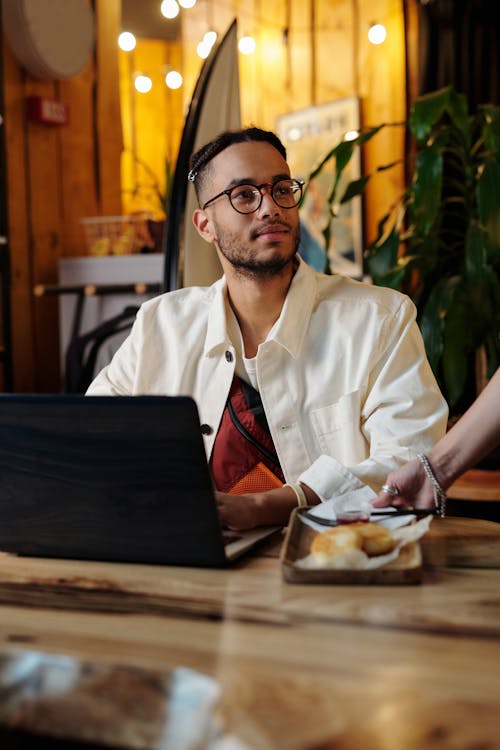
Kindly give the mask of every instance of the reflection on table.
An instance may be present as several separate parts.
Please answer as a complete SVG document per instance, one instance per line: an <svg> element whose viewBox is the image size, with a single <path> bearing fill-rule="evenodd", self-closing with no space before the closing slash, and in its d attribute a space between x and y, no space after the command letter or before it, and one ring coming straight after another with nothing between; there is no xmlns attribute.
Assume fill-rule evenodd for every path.
<svg viewBox="0 0 500 750"><path fill-rule="evenodd" d="M0 737L28 737L27 733L91 743L98 747L229 750L338 749L416 750L422 748L500 748L498 725L500 674L498 668L500 625L500 526L483 521L445 519L433 521L425 557L434 561L418 586L321 586L285 584L279 567L279 539L227 570L214 570L0 557Z"/></svg>

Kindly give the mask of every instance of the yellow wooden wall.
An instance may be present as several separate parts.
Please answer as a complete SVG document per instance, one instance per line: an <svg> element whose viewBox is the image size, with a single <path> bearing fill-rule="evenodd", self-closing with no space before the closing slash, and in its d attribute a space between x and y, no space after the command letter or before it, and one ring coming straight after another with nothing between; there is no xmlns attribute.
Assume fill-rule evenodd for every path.
<svg viewBox="0 0 500 750"><path fill-rule="evenodd" d="M124 149L121 164L123 209L126 214L138 211L149 211L156 219L164 218L157 190L163 195L165 191L166 161L174 169L183 123L183 89L170 90L165 84L165 75L168 69L181 70L182 66L180 41L167 43L161 39L137 39L137 47L130 52L119 51L120 94ZM137 92L134 86L134 77L138 72L149 76L152 81L152 89L144 94Z"/></svg>
<svg viewBox="0 0 500 750"><path fill-rule="evenodd" d="M34 297L34 285L57 284L58 259L63 256L84 255L87 251L80 219L86 216L121 214L120 158L122 143L119 102L117 40L121 11L120 0L96 0L95 5L97 37L95 54L80 74L68 80L42 82L31 77L19 64L4 39L4 73L5 123L7 154L8 214L11 272L11 297L14 374L14 390L24 392L52 392L60 389L58 318L58 299L54 296ZM49 126L28 122L26 118L26 97L30 95L44 96L64 102L69 106L70 120L68 127Z"/></svg>

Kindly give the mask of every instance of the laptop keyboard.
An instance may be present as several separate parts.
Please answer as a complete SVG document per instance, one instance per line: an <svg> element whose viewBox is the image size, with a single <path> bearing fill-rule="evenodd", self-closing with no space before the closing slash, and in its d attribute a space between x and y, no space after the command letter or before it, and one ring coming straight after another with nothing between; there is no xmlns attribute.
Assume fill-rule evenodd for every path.
<svg viewBox="0 0 500 750"><path fill-rule="evenodd" d="M222 532L224 545L234 542L238 541L243 537L237 532L226 529L225 528Z"/></svg>

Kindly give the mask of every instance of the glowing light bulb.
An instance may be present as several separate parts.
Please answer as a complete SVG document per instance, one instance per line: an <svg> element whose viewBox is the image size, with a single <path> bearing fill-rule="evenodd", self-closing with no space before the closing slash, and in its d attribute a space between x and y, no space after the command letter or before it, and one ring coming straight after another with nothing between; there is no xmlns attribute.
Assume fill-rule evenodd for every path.
<svg viewBox="0 0 500 750"><path fill-rule="evenodd" d="M192 8L196 4L196 0L178 0L179 5L183 8L186 9Z"/></svg>
<svg viewBox="0 0 500 750"><path fill-rule="evenodd" d="M381 44L385 41L387 34L386 28L381 24L373 24L370 28L368 32L368 38L371 43L375 45Z"/></svg>
<svg viewBox="0 0 500 750"><path fill-rule="evenodd" d="M121 50L127 52L133 50L136 46L136 39L134 35L130 32L125 31L120 34L118 38L118 44Z"/></svg>
<svg viewBox="0 0 500 750"><path fill-rule="evenodd" d="M179 13L179 6L176 0L163 0L160 7L161 14L168 19L172 19L176 17Z"/></svg>
<svg viewBox="0 0 500 750"><path fill-rule="evenodd" d="M197 46L197 52L198 56L202 59L206 59L210 53L211 49L211 48L204 40L200 42L199 42Z"/></svg>
<svg viewBox="0 0 500 750"><path fill-rule="evenodd" d="M167 86L171 89L177 89L181 87L183 83L183 77L178 71L172 70L166 74L165 78L165 82Z"/></svg>
<svg viewBox="0 0 500 750"><path fill-rule="evenodd" d="M208 30L204 35L203 40L210 48L216 42L217 38L217 33L212 30Z"/></svg>
<svg viewBox="0 0 500 750"><path fill-rule="evenodd" d="M357 130L349 130L351 131L347 131L344 135L344 141L350 141L354 140L358 137L359 133Z"/></svg>
<svg viewBox="0 0 500 750"><path fill-rule="evenodd" d="M289 139L292 141L297 141L301 139L302 133L301 129L297 127L293 127L289 129L287 134Z"/></svg>
<svg viewBox="0 0 500 750"><path fill-rule="evenodd" d="M243 54L248 55L253 54L256 49L256 44L255 39L251 36L244 36L239 40L238 47L239 51Z"/></svg>
<svg viewBox="0 0 500 750"><path fill-rule="evenodd" d="M205 33L203 39L197 46L197 53L200 58L204 59L208 57L213 46L217 39L217 32L210 30Z"/></svg>
<svg viewBox="0 0 500 750"><path fill-rule="evenodd" d="M135 75L134 83L135 89L140 93L148 93L152 88L152 81L150 77L142 74Z"/></svg>

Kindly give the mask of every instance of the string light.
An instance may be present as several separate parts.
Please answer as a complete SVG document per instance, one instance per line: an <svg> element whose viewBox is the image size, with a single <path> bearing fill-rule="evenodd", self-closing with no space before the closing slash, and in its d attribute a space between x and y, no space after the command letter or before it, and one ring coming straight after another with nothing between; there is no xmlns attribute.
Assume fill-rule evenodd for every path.
<svg viewBox="0 0 500 750"><path fill-rule="evenodd" d="M350 130L345 133L343 137L344 141L350 141L354 140L359 136L359 132L356 130Z"/></svg>
<svg viewBox="0 0 500 750"><path fill-rule="evenodd" d="M371 43L375 45L381 44L386 40L387 32L385 26L377 23L371 25L368 31L368 38Z"/></svg>
<svg viewBox="0 0 500 750"><path fill-rule="evenodd" d="M152 81L150 77L139 73L134 76L134 85L136 90L140 93L148 93L152 88Z"/></svg>
<svg viewBox="0 0 500 750"><path fill-rule="evenodd" d="M197 52L198 56L202 59L206 59L209 56L211 49L204 41L202 41L198 43L197 48Z"/></svg>
<svg viewBox="0 0 500 750"><path fill-rule="evenodd" d="M183 83L183 77L178 71L174 70L170 70L165 77L165 82L168 88L173 89L177 89L181 87Z"/></svg>
<svg viewBox="0 0 500 750"><path fill-rule="evenodd" d="M208 45L211 47L215 42L217 39L217 32L213 30L209 30L204 34L203 41Z"/></svg>
<svg viewBox="0 0 500 750"><path fill-rule="evenodd" d="M132 51L136 46L136 37L130 32L125 31L120 34L118 38L118 44L121 50L127 52Z"/></svg>
<svg viewBox="0 0 500 750"><path fill-rule="evenodd" d="M170 19L176 18L180 10L179 5L176 0L163 0L161 4L160 9L161 13L165 18Z"/></svg>
<svg viewBox="0 0 500 750"><path fill-rule="evenodd" d="M198 43L197 48L197 53L200 58L205 59L207 58L217 38L217 33L211 30L206 32L204 36L202 41Z"/></svg>
<svg viewBox="0 0 500 750"><path fill-rule="evenodd" d="M241 53L247 55L253 54L256 49L256 44L255 39L251 36L244 36L240 38L238 44L238 48Z"/></svg>
<svg viewBox="0 0 500 750"><path fill-rule="evenodd" d="M196 0L178 0L178 4L184 9L189 9L195 6L196 2Z"/></svg>

